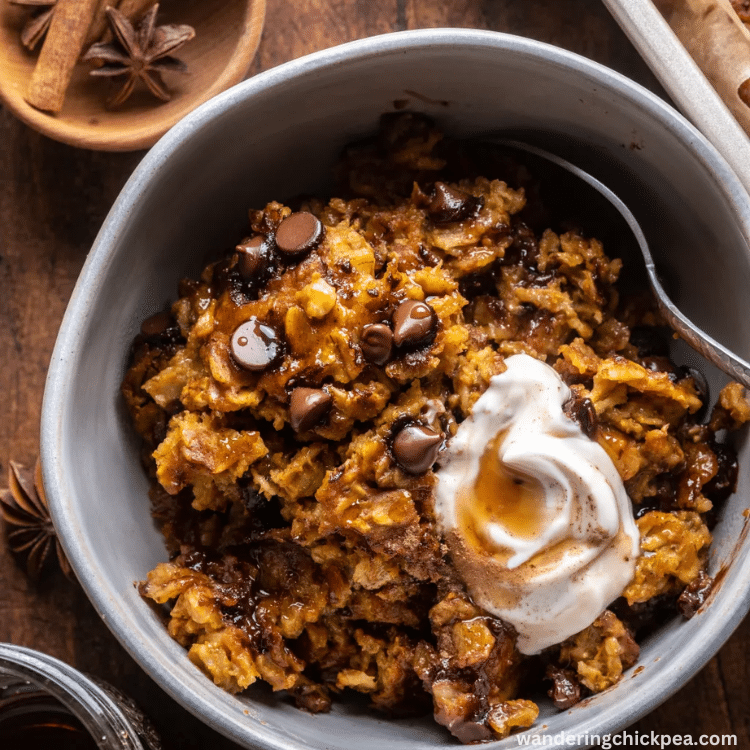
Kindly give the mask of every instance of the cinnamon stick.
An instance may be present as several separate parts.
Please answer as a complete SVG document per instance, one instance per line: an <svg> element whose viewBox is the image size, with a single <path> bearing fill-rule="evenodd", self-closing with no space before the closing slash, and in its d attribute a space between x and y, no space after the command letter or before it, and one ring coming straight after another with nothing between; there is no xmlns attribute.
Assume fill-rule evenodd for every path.
<svg viewBox="0 0 750 750"><path fill-rule="evenodd" d="M743 128L750 136L750 42L750 33L735 12L728 0L659 0L657 5L672 29L714 87L719 95Z"/></svg>
<svg viewBox="0 0 750 750"><path fill-rule="evenodd" d="M156 0L121 0L117 9L132 22L137 21L144 12L154 4Z"/></svg>
<svg viewBox="0 0 750 750"><path fill-rule="evenodd" d="M31 78L29 88L25 98L28 103L38 109L54 113L61 112L66 91L71 79L74 67L80 55L99 0L58 0L53 18Z"/></svg>

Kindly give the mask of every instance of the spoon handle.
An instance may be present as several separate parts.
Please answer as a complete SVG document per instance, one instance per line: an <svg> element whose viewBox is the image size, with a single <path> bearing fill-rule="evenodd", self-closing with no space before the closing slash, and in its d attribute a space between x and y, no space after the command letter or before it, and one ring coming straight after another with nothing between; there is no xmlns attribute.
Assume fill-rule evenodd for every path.
<svg viewBox="0 0 750 750"><path fill-rule="evenodd" d="M638 244L644 260L647 274L659 308L670 327L694 349L713 365L746 387L750 389L750 364L715 340L696 325L679 310L666 293L659 280L650 248L638 221L622 200L609 188L587 172L564 159L544 150L516 140L493 137L487 140L496 145L512 148L529 153L546 160L584 181L606 198L621 215L628 225Z"/></svg>
<svg viewBox="0 0 750 750"><path fill-rule="evenodd" d="M625 204L608 188L593 177L571 165L574 170L610 200L627 222L638 243L644 258L647 274L659 308L669 326L692 348L719 369L744 386L750 389L750 364L718 342L694 323L679 310L662 287L648 243L638 222Z"/></svg>
<svg viewBox="0 0 750 750"><path fill-rule="evenodd" d="M719 369L744 386L750 389L750 364L729 350L696 326L677 309L661 287L655 274L649 268L649 277L656 296L658 307L671 328L691 347Z"/></svg>

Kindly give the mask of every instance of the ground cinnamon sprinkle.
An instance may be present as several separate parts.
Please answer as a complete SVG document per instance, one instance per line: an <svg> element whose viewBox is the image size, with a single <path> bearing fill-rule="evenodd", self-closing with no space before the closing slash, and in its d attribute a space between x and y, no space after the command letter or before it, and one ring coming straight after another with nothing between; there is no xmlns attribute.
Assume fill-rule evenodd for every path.
<svg viewBox="0 0 750 750"><path fill-rule="evenodd" d="M153 480L152 511L164 534L169 554L140 587L143 595L169 607L169 632L215 683L235 694L260 681L291 694L300 708L324 712L345 688L365 694L373 706L390 714L429 712L463 742L489 741L533 724L538 712L534 697L548 691L561 710L614 684L638 658L638 635L678 610L693 612L707 597L706 556L717 511L735 486L735 452L715 435L750 418L750 401L740 386L726 386L707 423L696 418L705 393L699 373L680 368L668 358L668 335L648 300L621 298L617 285L621 262L607 257L602 244L575 231L557 232L535 222L543 213L526 170L506 157L475 144L451 142L424 117L407 113L385 118L377 138L347 148L342 164L344 198L306 200L293 207L274 202L250 213L251 234L196 280L182 281L175 305L143 323L122 388L135 426L143 439L145 464ZM435 524L433 493L438 452L511 354L527 353L554 366L577 396L571 415L606 449L626 486L647 556L640 557L635 577L621 598L578 635L531 658L517 652L513 628L474 605L453 568Z"/></svg>

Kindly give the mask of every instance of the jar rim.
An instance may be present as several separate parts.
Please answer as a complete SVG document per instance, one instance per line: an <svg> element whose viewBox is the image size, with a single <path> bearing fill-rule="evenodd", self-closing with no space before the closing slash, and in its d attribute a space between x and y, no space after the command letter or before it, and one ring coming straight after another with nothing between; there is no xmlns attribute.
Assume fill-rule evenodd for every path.
<svg viewBox="0 0 750 750"><path fill-rule="evenodd" d="M0 682L4 676L15 677L40 689L64 705L83 725L101 750L148 750L139 738L138 732L125 713L109 693L90 677L55 658L28 648L0 642Z"/></svg>

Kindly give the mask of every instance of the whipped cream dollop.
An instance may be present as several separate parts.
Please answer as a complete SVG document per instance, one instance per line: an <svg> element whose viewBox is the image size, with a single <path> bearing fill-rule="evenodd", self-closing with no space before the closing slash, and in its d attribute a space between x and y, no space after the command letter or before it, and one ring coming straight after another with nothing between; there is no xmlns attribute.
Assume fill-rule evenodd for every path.
<svg viewBox="0 0 750 750"><path fill-rule="evenodd" d="M455 565L475 603L514 626L519 634L517 646L522 653L532 654L560 642L591 624L631 581L640 548L639 535L622 481L607 452L562 411L572 393L551 366L524 354L507 358L507 371L492 378L488 387L450 441L437 470L436 512Z"/></svg>

